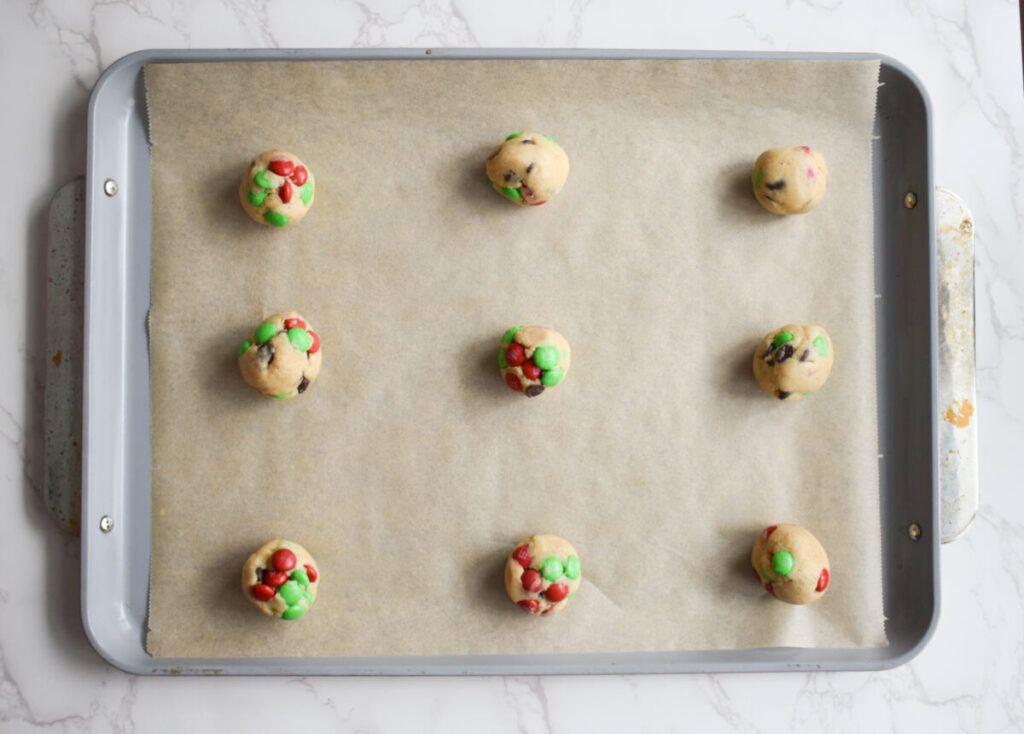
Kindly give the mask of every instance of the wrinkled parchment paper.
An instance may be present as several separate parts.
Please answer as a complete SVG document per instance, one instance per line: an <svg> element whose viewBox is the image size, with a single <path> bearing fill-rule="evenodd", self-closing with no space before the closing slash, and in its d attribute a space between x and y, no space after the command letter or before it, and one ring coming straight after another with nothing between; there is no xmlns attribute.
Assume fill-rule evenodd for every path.
<svg viewBox="0 0 1024 734"><path fill-rule="evenodd" d="M884 646L877 454L873 285L871 142L878 63L867 61L461 61L159 64L146 68L153 151L152 472L153 548L148 651L157 656L314 656L626 651L783 646ZM287 402L265 399L242 382L234 350L265 316L290 307L304 313L322 337L325 367L308 394ZM832 557L833 585L820 604L795 608L769 598L748 567L751 544L764 525L784 521L801 523L816 532ZM504 556L520 538L534 532L556 532L576 544L586 581L565 612L551 619L529 618L506 599L502 583ZM794 405L763 395L751 375L752 351L763 333L789 322L820 322L834 337L838 361L824 390ZM239 571L247 555L276 535L300 542L316 556L323 579L314 612L297 622L272 621L251 608L240 590ZM572 172L562 194L544 207L520 209L493 193L483 176L484 159L494 144L520 129L549 133L570 153ZM318 176L315 206L300 224L282 231L250 222L237 201L237 181L254 155L273 146L297 153ZM768 147L807 144L826 152L831 176L824 204L805 216L781 217L763 212L750 193L751 162ZM507 390L495 364L500 335L509 325L537 323L561 330L574 348L573 368L560 387L530 401Z"/></svg>

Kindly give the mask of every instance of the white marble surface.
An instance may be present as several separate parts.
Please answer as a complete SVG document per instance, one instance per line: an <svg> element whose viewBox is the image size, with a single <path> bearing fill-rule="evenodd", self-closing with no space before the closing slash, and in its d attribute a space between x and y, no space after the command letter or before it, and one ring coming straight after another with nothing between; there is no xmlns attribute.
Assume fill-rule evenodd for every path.
<svg viewBox="0 0 1024 734"><path fill-rule="evenodd" d="M726 0L714 3L523 0L512 4L467 0L349 0L344 2L283 0L5 0L0 6L0 86L5 160L0 199L8 233L0 250L0 304L7 314L0 333L16 354L0 362L0 558L6 559L0 578L0 731L229 731L244 726L270 732L300 721L307 731L811 731L1019 731L1024 729L1024 385L1024 124L1018 6L1014 0L865 0ZM962 194L976 215L981 513L967 537L942 549L942 614L934 639L912 663L883 673L484 678L468 679L137 678L111 668L92 651L79 625L78 542L54 529L36 493L41 480L42 332L46 205L57 185L84 171L85 112L90 88L103 68L130 51L150 47L265 47L434 46L611 47L808 51L870 51L893 55L915 71L929 91L933 104L936 182Z"/></svg>

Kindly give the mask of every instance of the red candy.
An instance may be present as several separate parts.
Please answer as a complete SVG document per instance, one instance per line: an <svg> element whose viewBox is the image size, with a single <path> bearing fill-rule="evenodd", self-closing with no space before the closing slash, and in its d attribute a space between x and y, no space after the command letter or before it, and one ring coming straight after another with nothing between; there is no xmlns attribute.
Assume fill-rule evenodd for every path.
<svg viewBox="0 0 1024 734"><path fill-rule="evenodd" d="M532 359L530 359L523 364L522 369L524 376L532 380L536 380L540 378L541 374L541 370L536 365Z"/></svg>
<svg viewBox="0 0 1024 734"><path fill-rule="evenodd" d="M294 172L291 176L291 180L298 186L302 186L308 180L308 172L306 168L300 165L295 168Z"/></svg>
<svg viewBox="0 0 1024 734"><path fill-rule="evenodd" d="M765 582L764 587L773 597L776 596L773 587L771 583Z"/></svg>
<svg viewBox="0 0 1024 734"><path fill-rule="evenodd" d="M809 178L814 178L815 176L815 172L813 168L808 168L807 171Z"/></svg>
<svg viewBox="0 0 1024 734"><path fill-rule="evenodd" d="M290 571L295 568L297 561L295 554L287 548L283 548L276 551L272 557L272 562L276 570L284 572Z"/></svg>
<svg viewBox="0 0 1024 734"><path fill-rule="evenodd" d="M292 186L289 181L285 180L278 190L279 195L283 203L287 204L291 201L293 193Z"/></svg>
<svg viewBox="0 0 1024 734"><path fill-rule="evenodd" d="M539 592L543 586L543 581L539 572L535 569L530 568L523 572L522 579L521 579L523 588L527 591L533 593Z"/></svg>
<svg viewBox="0 0 1024 734"><path fill-rule="evenodd" d="M547 599L556 603L566 599L569 593L569 587L565 584L558 584L556 583L549 586L545 592Z"/></svg>
<svg viewBox="0 0 1024 734"><path fill-rule="evenodd" d="M295 164L291 161L284 159L275 159L270 162L268 166L269 170L278 175L287 177L291 175L295 169Z"/></svg>
<svg viewBox="0 0 1024 734"><path fill-rule="evenodd" d="M265 583L275 588L284 584L288 580L288 576L286 573L278 571L269 571L264 574Z"/></svg>
<svg viewBox="0 0 1024 734"><path fill-rule="evenodd" d="M313 583L317 582L318 578L318 573L314 566L305 563L304 568L305 568L310 582Z"/></svg>
<svg viewBox="0 0 1024 734"><path fill-rule="evenodd" d="M509 371L505 377L507 383L510 388L516 391L522 392L523 388L521 382L517 376Z"/></svg>
<svg viewBox="0 0 1024 734"><path fill-rule="evenodd" d="M527 545L522 545L515 549L512 554L512 558L520 564L524 569L528 567L531 561L529 554Z"/></svg>
<svg viewBox="0 0 1024 734"><path fill-rule="evenodd" d="M811 151L811 149L807 146L802 146L802 148L801 148L804 152L809 154Z"/></svg>
<svg viewBox="0 0 1024 734"><path fill-rule="evenodd" d="M300 328L307 329L306 323L302 320L298 318L291 318L284 321L284 327L286 330L294 328Z"/></svg>
<svg viewBox="0 0 1024 734"><path fill-rule="evenodd" d="M822 570L817 583L816 591L821 592L825 591L827 589L830 579L830 575L829 570L826 568Z"/></svg>
<svg viewBox="0 0 1024 734"><path fill-rule="evenodd" d="M519 606L528 612L535 615L539 610L539 602L534 599L528 599L517 602Z"/></svg>
<svg viewBox="0 0 1024 734"><path fill-rule="evenodd" d="M541 616L546 616L554 612L555 608L554 606L550 606L542 612L541 611Z"/></svg>
<svg viewBox="0 0 1024 734"><path fill-rule="evenodd" d="M777 525L773 525L766 528L763 532L763 539L767 540L770 535L777 529Z"/></svg>
<svg viewBox="0 0 1024 734"><path fill-rule="evenodd" d="M310 355L314 354L319 351L320 347L320 341L317 334L313 331L307 329L310 336L312 340L311 345L307 353Z"/></svg>
<svg viewBox="0 0 1024 734"><path fill-rule="evenodd" d="M275 596L276 590L272 587L266 584L254 584L250 590L253 597L260 601L267 601Z"/></svg>
<svg viewBox="0 0 1024 734"><path fill-rule="evenodd" d="M530 206L538 206L547 203L546 201L539 201L541 202L537 202L530 204L528 205Z"/></svg>
<svg viewBox="0 0 1024 734"><path fill-rule="evenodd" d="M522 365L526 358L523 346L514 342L507 347L505 354L506 361L509 366L514 367Z"/></svg>

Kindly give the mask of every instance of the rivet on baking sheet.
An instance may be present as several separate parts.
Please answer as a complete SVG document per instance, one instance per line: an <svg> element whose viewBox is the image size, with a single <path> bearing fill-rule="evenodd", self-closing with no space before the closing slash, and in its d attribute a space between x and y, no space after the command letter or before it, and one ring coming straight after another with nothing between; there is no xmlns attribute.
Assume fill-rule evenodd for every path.
<svg viewBox="0 0 1024 734"><path fill-rule="evenodd" d="M117 194L118 190L118 185L116 181L112 179L107 179L104 183L103 188L104 192L108 197L112 197Z"/></svg>
<svg viewBox="0 0 1024 734"><path fill-rule="evenodd" d="M922 534L922 530L921 526L917 523L910 523L907 529L907 533L911 540L917 541L921 538Z"/></svg>
<svg viewBox="0 0 1024 734"><path fill-rule="evenodd" d="M111 532L114 526L114 521L109 515L105 515L101 517L99 525L102 532L107 533Z"/></svg>
<svg viewBox="0 0 1024 734"><path fill-rule="evenodd" d="M917 201L917 195L913 192L907 192L904 198L904 204L907 209L911 209L915 208Z"/></svg>
<svg viewBox="0 0 1024 734"><path fill-rule="evenodd" d="M424 51L426 55L432 55L432 50L430 49L428 49Z"/></svg>

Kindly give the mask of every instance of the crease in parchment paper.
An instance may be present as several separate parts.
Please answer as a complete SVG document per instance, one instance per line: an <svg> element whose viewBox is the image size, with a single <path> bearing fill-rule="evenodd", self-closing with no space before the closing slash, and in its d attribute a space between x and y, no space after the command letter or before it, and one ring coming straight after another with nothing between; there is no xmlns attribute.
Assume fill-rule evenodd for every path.
<svg viewBox="0 0 1024 734"><path fill-rule="evenodd" d="M152 560L148 652L163 657L429 655L687 650L781 646L862 647L885 646L878 483L871 148L878 61L632 60L447 60L158 64L145 68L152 143ZM265 316L290 307L316 323L324 355L322 375L302 397L268 401L242 382L234 350ZM564 612L544 621L522 614L505 597L501 572L505 556L520 538L540 531L561 534L579 550L586 582ZM801 608L778 603L755 582L748 555L759 530L778 521L802 523L819 537L831 557L833 584L821 602ZM823 324L836 344L835 370L823 390L793 405L774 401L760 392L751 375L752 352L763 334L791 321ZM322 579L315 609L298 622L272 621L250 607L238 585L245 557L271 537L290 537L314 553ZM563 193L543 207L519 209L492 192L482 170L490 147L520 129L545 131L565 147L573 167ZM253 156L273 146L295 152L317 176L316 204L300 224L280 230L249 221L237 199L238 179ZM810 214L783 218L762 211L750 192L751 165L762 149L807 144L825 152L830 172L828 195ZM530 401L510 392L497 374L497 347L505 328L532 323L551 325L573 344L573 367L561 385Z"/></svg>

